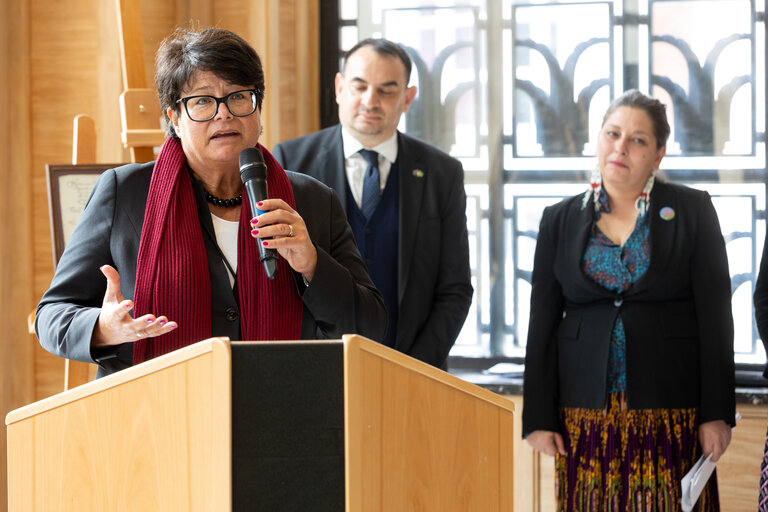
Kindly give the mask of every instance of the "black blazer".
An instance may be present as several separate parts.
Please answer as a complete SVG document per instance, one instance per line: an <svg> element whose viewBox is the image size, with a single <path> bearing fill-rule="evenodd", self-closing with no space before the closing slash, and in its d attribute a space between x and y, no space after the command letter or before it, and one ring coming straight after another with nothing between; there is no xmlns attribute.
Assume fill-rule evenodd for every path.
<svg viewBox="0 0 768 512"><path fill-rule="evenodd" d="M398 323L395 341L397 350L438 367L445 367L446 359L464 323L472 298L466 218L466 198L463 180L463 169L460 162L430 145L398 132L399 204ZM309 174L334 189L347 211L347 182L340 124L312 134L278 144L274 149L274 155L285 168Z"/></svg>
<svg viewBox="0 0 768 512"><path fill-rule="evenodd" d="M106 171L100 178L58 264L53 280L38 306L35 321L36 332L43 347L54 354L71 359L99 364L98 377L131 365L133 345L129 343L94 354L90 346L92 332L98 317L106 288L106 280L98 268L106 263L114 266L120 274L122 295L128 299L133 299L139 246L153 162L145 164L132 164ZM305 288L301 276L294 272L294 281L303 302L302 339L337 338L344 334L355 333L374 338L382 336L386 328L386 314L381 295L371 282L338 199L330 188L308 176L288 172L298 210L318 251L318 263L311 285ZM239 307L225 267L216 249L214 229L202 186L199 181L193 179L199 216L206 244L212 288L212 336L228 336L233 340L240 340Z"/></svg>
<svg viewBox="0 0 768 512"><path fill-rule="evenodd" d="M701 422L721 419L733 425L735 411L733 338L730 280L725 245L714 208L707 193L682 186L657 181L650 197L650 265L645 275L620 296L596 284L581 271L582 260L594 220L594 209L591 202L582 210L583 194L549 207L543 213L537 243L532 280L531 307L525 367L523 424L524 436L535 430L559 431L558 407L604 408L607 386L607 364L610 336L616 316L621 314L626 334L626 369L628 406L633 409L654 408L699 408ZM676 214L672 220L661 219L660 208L671 207Z"/></svg>

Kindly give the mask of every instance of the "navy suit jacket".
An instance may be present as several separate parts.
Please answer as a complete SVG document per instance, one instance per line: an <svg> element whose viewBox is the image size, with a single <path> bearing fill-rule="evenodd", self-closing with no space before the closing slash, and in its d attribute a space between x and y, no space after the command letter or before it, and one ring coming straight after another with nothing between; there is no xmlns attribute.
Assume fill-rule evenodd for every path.
<svg viewBox="0 0 768 512"><path fill-rule="evenodd" d="M447 357L463 325L471 303L473 291L471 283L466 218L466 197L463 180L463 169L460 162L434 147L398 132L399 206L398 289L398 322L395 344L397 350L435 366L445 368ZM334 189L347 212L347 184L341 127L337 125L312 134L278 144L272 153L285 168L311 175Z"/></svg>
<svg viewBox="0 0 768 512"><path fill-rule="evenodd" d="M607 364L610 338L616 316L621 314L626 334L626 370L628 406L633 409L660 408L699 408L701 423L721 419L733 426L735 410L733 335L730 280L725 246L716 213L707 192L657 181L651 194L650 210L650 265L646 273L624 293L618 295L593 282L582 270L582 259L591 233L595 212L591 202L582 210L582 194L549 207L544 211L537 242L532 280L531 307L525 366L523 423L524 436L535 430L559 431L558 407L604 408L607 385ZM661 219L660 209L671 207L675 214L672 220Z"/></svg>
<svg viewBox="0 0 768 512"><path fill-rule="evenodd" d="M91 336L100 312L107 281L98 269L105 264L113 265L120 274L121 292L126 299L133 299L139 246L150 181L154 162L144 164L133 164L105 171L100 178L58 264L51 286L38 305L35 321L37 335L44 348L59 356L86 362L96 362L99 366L97 377L128 367L132 362L132 343L95 351L91 350ZM294 280L303 303L301 339L338 338L345 334L356 333L373 338L383 335L386 328L386 313L381 295L371 282L338 199L331 189L308 176L288 172L298 212L304 219L311 239L317 248L318 262L310 287L305 287L301 276L294 272ZM212 291L212 336L227 336L234 340L240 340L239 307L224 264L214 246L215 234L201 183L193 179L198 211L207 251Z"/></svg>

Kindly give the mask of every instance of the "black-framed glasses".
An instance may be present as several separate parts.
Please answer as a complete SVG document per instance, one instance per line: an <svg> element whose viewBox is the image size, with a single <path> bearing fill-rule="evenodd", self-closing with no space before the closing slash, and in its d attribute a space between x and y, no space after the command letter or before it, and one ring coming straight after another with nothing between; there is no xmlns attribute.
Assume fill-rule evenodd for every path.
<svg viewBox="0 0 768 512"><path fill-rule="evenodd" d="M217 97L210 95L200 95L184 97L176 101L176 104L183 103L189 117L192 121L203 122L213 119L218 111L220 103L224 103L233 116L242 117L248 116L254 113L257 107L257 97L258 89L246 89L232 92L223 97Z"/></svg>

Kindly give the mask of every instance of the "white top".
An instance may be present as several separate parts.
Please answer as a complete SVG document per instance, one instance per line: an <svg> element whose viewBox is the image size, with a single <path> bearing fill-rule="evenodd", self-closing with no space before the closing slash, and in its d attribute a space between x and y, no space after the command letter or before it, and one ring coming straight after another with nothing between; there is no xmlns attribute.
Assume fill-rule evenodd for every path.
<svg viewBox="0 0 768 512"><path fill-rule="evenodd" d="M380 190L385 188L391 165L396 161L398 152L397 137L397 132L388 140L372 148L366 148L342 126L342 135L347 181L357 205L361 208L363 184L367 163L358 150L369 149L379 153Z"/></svg>
<svg viewBox="0 0 768 512"><path fill-rule="evenodd" d="M222 253L234 272L237 272L237 239L239 222L230 221L220 218L215 215L211 214L217 243ZM230 287L234 286L234 276L229 272L227 272L230 282Z"/></svg>

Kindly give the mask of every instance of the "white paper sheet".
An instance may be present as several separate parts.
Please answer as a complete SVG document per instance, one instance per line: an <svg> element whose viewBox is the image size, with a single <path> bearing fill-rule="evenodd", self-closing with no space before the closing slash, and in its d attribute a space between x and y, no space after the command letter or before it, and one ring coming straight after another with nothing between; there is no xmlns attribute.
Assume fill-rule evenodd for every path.
<svg viewBox="0 0 768 512"><path fill-rule="evenodd" d="M703 455L682 479L682 508L684 512L690 512L698 499L709 478L716 467L716 463L711 461L712 453L704 459Z"/></svg>

